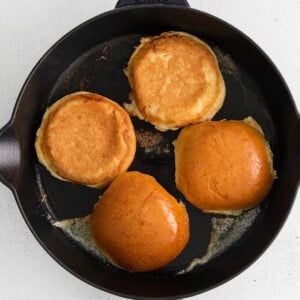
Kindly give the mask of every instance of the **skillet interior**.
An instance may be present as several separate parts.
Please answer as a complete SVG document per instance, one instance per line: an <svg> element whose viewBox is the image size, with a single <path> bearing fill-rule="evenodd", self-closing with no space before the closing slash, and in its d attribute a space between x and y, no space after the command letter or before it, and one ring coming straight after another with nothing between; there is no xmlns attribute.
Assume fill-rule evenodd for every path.
<svg viewBox="0 0 300 300"><path fill-rule="evenodd" d="M123 9L97 17L75 29L54 46L45 56L34 70L21 92L13 126L15 134L20 141L21 159L21 167L18 175L13 179L20 208L32 231L51 255L66 268L80 278L102 289L129 297L181 297L193 294L213 287L237 274L255 260L271 242L283 223L290 209L297 185L297 171L293 161L292 130L297 121L297 114L290 95L283 81L271 63L255 45L239 32L221 21L197 11L178 7L150 6ZM211 45L216 45L231 56L238 66L238 73L233 75L224 73L227 89L227 94L224 106L214 119L241 119L249 115L253 116L261 125L272 147L275 158L275 167L280 176L264 204L260 218L239 242L219 257L183 276L173 276L175 272L193 258L204 254L208 243L210 230L210 216L203 214L188 204L188 209L191 221L191 240L187 248L177 260L162 270L145 274L131 274L103 264L70 241L59 229L53 227L47 218L49 211L59 219L83 216L90 212L101 191L58 181L49 175L37 162L33 147L34 138L46 106L65 94L80 90L98 92L121 103L127 100L129 88L126 78L122 71L140 36L158 33L169 30L180 30L192 33L207 41ZM184 199L174 186L174 168L172 154L152 157L146 154L139 148L132 168L154 175L176 198ZM163 134L168 145L176 137L178 132L168 132ZM40 178L48 200L46 204L42 199L38 186ZM153 129L150 125L134 119L135 128Z"/></svg>

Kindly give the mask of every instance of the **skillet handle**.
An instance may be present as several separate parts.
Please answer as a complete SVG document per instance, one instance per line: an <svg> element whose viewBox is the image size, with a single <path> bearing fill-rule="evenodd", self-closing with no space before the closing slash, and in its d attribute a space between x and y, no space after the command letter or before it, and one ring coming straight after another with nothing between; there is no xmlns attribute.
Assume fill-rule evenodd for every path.
<svg viewBox="0 0 300 300"><path fill-rule="evenodd" d="M179 6L190 7L188 1L186 0L119 0L116 5L116 8L119 8L129 6L145 4L158 4L175 5Z"/></svg>
<svg viewBox="0 0 300 300"><path fill-rule="evenodd" d="M8 124L3 127L0 131L0 181L6 185L11 188L16 186L18 178L20 163L20 152L21 154L19 143L16 137L15 131L12 125L8 123Z"/></svg>

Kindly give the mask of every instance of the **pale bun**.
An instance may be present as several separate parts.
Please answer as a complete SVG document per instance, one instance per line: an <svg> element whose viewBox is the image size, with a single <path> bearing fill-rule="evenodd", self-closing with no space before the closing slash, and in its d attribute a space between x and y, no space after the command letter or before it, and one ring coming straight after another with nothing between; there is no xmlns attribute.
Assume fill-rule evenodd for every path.
<svg viewBox="0 0 300 300"><path fill-rule="evenodd" d="M143 38L140 45L136 49L129 60L126 72L132 90L130 96L131 104L125 104L125 108L132 114L153 124L157 129L162 131L169 130L175 130L181 127L207 120L210 120L223 105L226 90L224 81L218 65L217 59L213 51L206 43L195 36L182 32L171 31L162 33L158 36Z"/></svg>

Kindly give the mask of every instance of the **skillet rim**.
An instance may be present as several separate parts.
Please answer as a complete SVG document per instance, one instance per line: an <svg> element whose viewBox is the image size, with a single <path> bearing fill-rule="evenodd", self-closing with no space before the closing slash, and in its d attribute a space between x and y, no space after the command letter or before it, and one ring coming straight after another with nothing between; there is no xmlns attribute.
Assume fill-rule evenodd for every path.
<svg viewBox="0 0 300 300"><path fill-rule="evenodd" d="M18 109L25 91L33 76L40 66L48 57L52 52L57 47L65 40L69 38L75 32L101 18L121 12L132 10L137 10L140 8L163 8L184 10L193 12L209 18L234 31L243 38L256 49L256 50L270 66L281 82L284 89L289 97L288 101L289 101L296 115L298 124L300 120L300 116L290 90L287 84L279 70L270 58L253 40L244 33L232 25L225 21L208 13L192 8L175 5L165 4L159 4L144 4L118 8L113 9L95 16L80 24L65 34L47 50L37 62L27 77L19 93L9 121L0 129L0 137L8 129L14 126ZM23 209L21 198L18 193L18 188L7 181L0 174L0 181L11 190L17 203L19 209L26 223L33 235L39 243L54 260L66 270L79 279L98 289L99 289L114 295L135 299L154 299L154 297L146 296L136 296L118 292L100 286L88 280L68 267L65 263L59 260L45 244L40 238L31 224L29 219ZM278 225L272 237L259 252L254 259L240 267L239 271L230 275L225 279L210 286L208 288L189 293L178 295L175 297L189 297L194 296L215 288L225 283L243 272L259 258L271 245L281 230L289 215L295 200L298 188L296 183L296 186L292 196L289 200L289 207L286 209L284 218ZM162 299L174 299L174 296L166 296ZM162 297L155 297L156 300Z"/></svg>

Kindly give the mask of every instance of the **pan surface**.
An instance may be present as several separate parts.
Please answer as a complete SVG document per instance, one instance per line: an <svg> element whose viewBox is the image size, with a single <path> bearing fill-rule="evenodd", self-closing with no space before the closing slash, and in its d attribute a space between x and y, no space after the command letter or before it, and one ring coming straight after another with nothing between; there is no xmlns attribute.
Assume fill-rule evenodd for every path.
<svg viewBox="0 0 300 300"><path fill-rule="evenodd" d="M181 7L157 5L124 8L98 16L75 29L58 42L42 59L33 71L22 89L11 123L2 131L11 149L12 156L8 158L7 168L3 170L3 180L13 189L21 210L29 226L42 245L56 260L75 275L98 288L127 297L182 297L205 291L233 277L254 261L265 249L277 234L288 214L296 191L299 178L297 155L299 148L296 134L299 118L288 90L274 66L258 47L241 33L224 22L202 12ZM205 254L210 238L212 216L202 213L189 204L174 186L174 161L172 143L179 131L162 133L162 141L157 148L147 151L142 147L138 147L136 157L130 169L137 170L153 175L171 194L185 202L190 216L191 238L187 248L174 262L159 271L142 274L130 274L103 263L78 246L48 220L49 214L58 220L84 216L90 213L94 204L103 191L59 181L51 176L37 161L33 146L36 131L47 106L66 94L80 90L97 92L122 104L128 99L129 86L123 71L132 52L142 36L156 34L168 30L187 31L203 39L214 48L219 58L227 89L225 104L214 119L242 119L250 115L255 118L262 127L274 153L274 163L279 175L270 194L261 206L261 211L254 224L234 246L206 264L180 276L174 275L187 266L192 259ZM132 118L137 132L156 132L150 124Z"/></svg>

